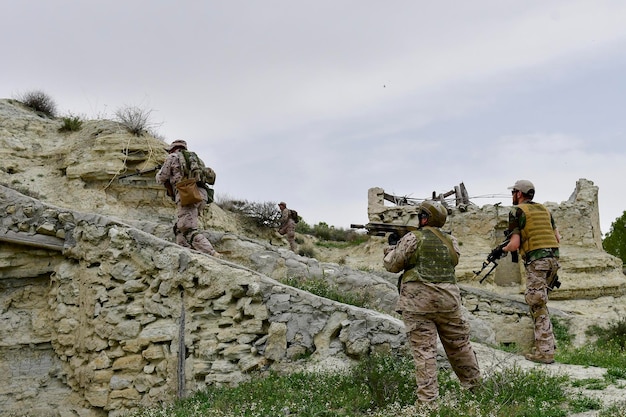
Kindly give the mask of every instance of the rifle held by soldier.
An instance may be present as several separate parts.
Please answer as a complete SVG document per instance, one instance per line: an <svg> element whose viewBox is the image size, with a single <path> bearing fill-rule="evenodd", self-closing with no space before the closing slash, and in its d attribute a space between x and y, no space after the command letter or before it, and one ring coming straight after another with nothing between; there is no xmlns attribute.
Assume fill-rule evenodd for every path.
<svg viewBox="0 0 626 417"><path fill-rule="evenodd" d="M484 281L498 265L497 260L506 257L507 252L504 252L503 249L510 241L510 233L508 230L504 232L505 236L505 240L500 244L493 249L487 257L483 263L481 269L477 271L473 271L475 275L474 278L478 277L490 264L492 265L488 272L481 278L479 282L483 283ZM517 251L511 252L512 262L517 263L518 261L518 253Z"/></svg>
<svg viewBox="0 0 626 417"><path fill-rule="evenodd" d="M160 164L152 168L147 169L143 170L137 170L133 173L129 173L119 176L118 179L122 179L131 177L136 176L140 176L146 174L152 173L160 170L161 166ZM175 196L172 184L166 181L165 187L167 196L171 198L173 202L175 200Z"/></svg>
<svg viewBox="0 0 626 417"><path fill-rule="evenodd" d="M393 223L381 223L371 222L364 225L358 224L351 224L350 228L357 229L366 229L368 235L380 236L384 236L389 232L388 243L391 245L395 245L401 237L410 231L419 230L416 226L392 224Z"/></svg>
<svg viewBox="0 0 626 417"><path fill-rule="evenodd" d="M155 166L155 167L144 170L137 170L133 173L129 173L119 176L118 179L129 178L127 177L137 176L158 171L161 167L161 165L160 165Z"/></svg>

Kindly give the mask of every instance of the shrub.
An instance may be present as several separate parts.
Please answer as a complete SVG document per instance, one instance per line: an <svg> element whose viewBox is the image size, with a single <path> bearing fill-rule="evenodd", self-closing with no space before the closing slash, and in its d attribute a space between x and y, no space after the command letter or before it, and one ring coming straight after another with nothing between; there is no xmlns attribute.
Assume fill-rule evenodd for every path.
<svg viewBox="0 0 626 417"><path fill-rule="evenodd" d="M344 246L357 245L369 239L369 236L361 234L351 229L345 229L331 226L324 222L320 222L312 227L302 220L296 225L296 232L313 236L325 242L346 242L349 244ZM320 243L321 246L327 246L323 243Z"/></svg>
<svg viewBox="0 0 626 417"><path fill-rule="evenodd" d="M360 361L353 369L353 377L363 382L366 386L371 397L373 404L377 407L381 408L391 403L403 403L405 404L413 402L415 397L414 370L413 358L409 356L396 356L386 352L384 353L375 353Z"/></svg>
<svg viewBox="0 0 626 417"><path fill-rule="evenodd" d="M624 211L622 215L614 221L611 225L610 231L606 235L602 242L603 248L606 252L620 258L626 265L626 211Z"/></svg>
<svg viewBox="0 0 626 417"><path fill-rule="evenodd" d="M317 254L313 247L308 245L301 245L298 250L298 254L302 256L311 258L315 258Z"/></svg>
<svg viewBox="0 0 626 417"><path fill-rule="evenodd" d="M553 332L556 339L559 344L570 345L572 340L574 336L570 331L570 325L569 320L560 318L559 317L551 316L551 320L553 327Z"/></svg>
<svg viewBox="0 0 626 417"><path fill-rule="evenodd" d="M61 132L72 132L79 131L82 127L83 122L83 118L79 116L70 114L62 118L63 124L58 130Z"/></svg>
<svg viewBox="0 0 626 417"><path fill-rule="evenodd" d="M254 222L258 226L264 228L273 228L278 226L281 214L277 207L277 203L268 201L260 203L220 196L215 203L222 209L241 214Z"/></svg>
<svg viewBox="0 0 626 417"><path fill-rule="evenodd" d="M147 110L134 106L126 106L115 111L115 119L130 133L136 136L141 136L146 133L154 127L154 124L150 122L150 117L153 110Z"/></svg>
<svg viewBox="0 0 626 417"><path fill-rule="evenodd" d="M56 113L56 104L52 98L47 94L40 90L36 90L27 92L16 98L26 106L37 112L40 112L47 116L51 117L55 117Z"/></svg>

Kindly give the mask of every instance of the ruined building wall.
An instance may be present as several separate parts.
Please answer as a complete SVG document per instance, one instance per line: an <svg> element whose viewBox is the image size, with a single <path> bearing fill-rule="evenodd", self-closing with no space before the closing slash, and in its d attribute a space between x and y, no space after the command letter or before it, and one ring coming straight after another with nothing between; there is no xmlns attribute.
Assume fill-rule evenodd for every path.
<svg viewBox="0 0 626 417"><path fill-rule="evenodd" d="M552 202L543 203L552 213L562 238L560 249L561 255L559 276L563 286L550 296L554 299L594 298L605 295L622 296L626 291L626 281L623 273L621 260L603 251L598 208L598 187L588 180L581 179L577 182L571 197L566 201L559 204ZM456 236L461 246L461 256L456 272L458 281L477 285L475 271L479 269L492 248L504 240L503 231L508 227L508 215L511 207L496 205L475 206L470 204L461 210L455 207L449 207L449 217L443 228ZM378 222L416 225L417 205L391 205L384 202L384 189L376 187L368 191L368 217L370 222ZM486 285L492 283L503 286L518 285L523 286L523 263L513 264L510 255L500 261L497 269Z"/></svg>

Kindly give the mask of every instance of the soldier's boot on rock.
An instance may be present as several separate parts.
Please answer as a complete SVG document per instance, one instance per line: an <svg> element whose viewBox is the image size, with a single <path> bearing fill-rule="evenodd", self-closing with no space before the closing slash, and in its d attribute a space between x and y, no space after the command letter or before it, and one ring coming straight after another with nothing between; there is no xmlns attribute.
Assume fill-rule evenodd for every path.
<svg viewBox="0 0 626 417"><path fill-rule="evenodd" d="M534 353L529 353L525 355L525 358L530 361L538 363L547 364L551 364L555 362L554 357L554 355L551 355L538 352L532 352Z"/></svg>

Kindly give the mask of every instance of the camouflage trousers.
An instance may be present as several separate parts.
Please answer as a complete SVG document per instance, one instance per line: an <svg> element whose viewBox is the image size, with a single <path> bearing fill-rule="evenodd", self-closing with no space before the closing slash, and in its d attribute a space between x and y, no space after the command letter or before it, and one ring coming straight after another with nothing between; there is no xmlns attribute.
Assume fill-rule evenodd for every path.
<svg viewBox="0 0 626 417"><path fill-rule="evenodd" d="M297 252L297 245L295 241L295 233L296 225L294 221L290 220L277 231L282 235L286 235L290 248L293 252Z"/></svg>
<svg viewBox="0 0 626 417"><path fill-rule="evenodd" d="M417 398L419 402L429 402L434 400L438 397L437 362L437 335L441 341L451 366L464 388L470 389L480 384L481 377L477 359L469 340L470 334L469 323L462 317L461 312L458 310L453 312L443 313L416 313L404 311L402 314L411 348L415 366L417 389Z"/></svg>
<svg viewBox="0 0 626 417"><path fill-rule="evenodd" d="M183 206L177 201L176 243L184 247L191 248L213 256L216 252L212 245L205 235L199 232L199 218L206 205L205 200L188 206ZM200 188L200 193L206 196L206 190Z"/></svg>
<svg viewBox="0 0 626 417"><path fill-rule="evenodd" d="M560 266L558 260L550 257L538 259L525 265L527 278L525 294L525 301L529 306L531 315L534 322L534 335L535 347L537 352L545 355L553 355L556 347L552 326L547 306L548 296L548 288L547 283L557 272Z"/></svg>
<svg viewBox="0 0 626 417"><path fill-rule="evenodd" d="M191 229L184 233L180 232L176 234L176 243L182 246L187 248L191 248L210 255L214 255L217 253L211 243L205 235L196 229Z"/></svg>

